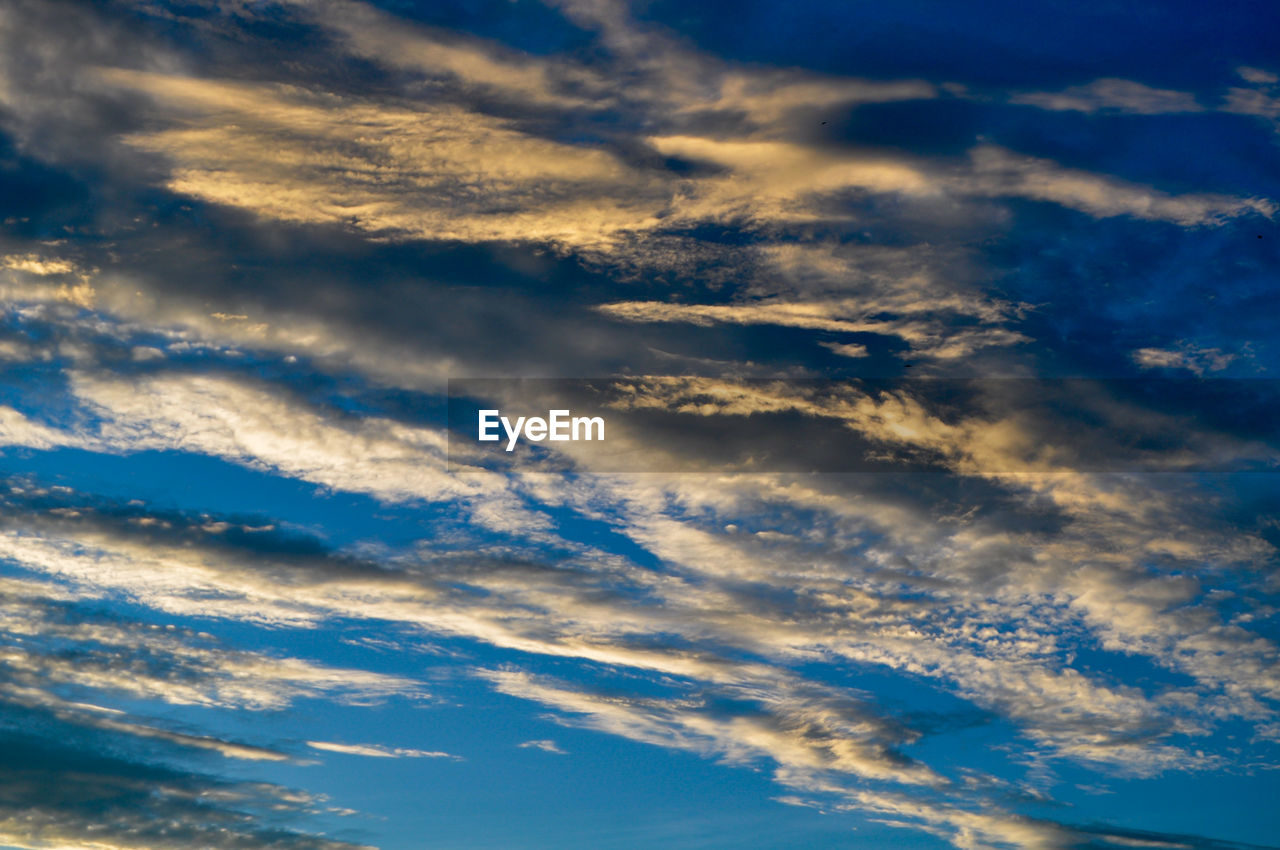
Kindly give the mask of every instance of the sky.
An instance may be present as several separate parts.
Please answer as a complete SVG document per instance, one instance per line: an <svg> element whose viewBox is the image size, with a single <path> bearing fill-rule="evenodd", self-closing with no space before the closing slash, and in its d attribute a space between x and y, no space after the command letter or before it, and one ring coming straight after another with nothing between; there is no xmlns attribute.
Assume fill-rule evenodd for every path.
<svg viewBox="0 0 1280 850"><path fill-rule="evenodd" d="M36 850L291 850L549 848L1230 849L1280 847L1280 433L1280 8L1271 2L943 2L516 0L9 0L0 7L0 847ZM606 439L505 449L474 439L477 408L532 415L563 407L603 415Z"/></svg>

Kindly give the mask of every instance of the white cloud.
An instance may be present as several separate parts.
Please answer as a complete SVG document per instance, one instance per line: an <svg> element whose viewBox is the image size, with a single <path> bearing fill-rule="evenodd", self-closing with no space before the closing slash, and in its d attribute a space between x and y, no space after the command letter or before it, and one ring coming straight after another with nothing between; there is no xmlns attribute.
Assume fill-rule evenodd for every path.
<svg viewBox="0 0 1280 850"><path fill-rule="evenodd" d="M316 750L351 755L381 758L442 758L457 759L458 757L442 751L430 751L407 748L392 748L379 745L359 744L343 744L319 741L308 741L306 745Z"/></svg>

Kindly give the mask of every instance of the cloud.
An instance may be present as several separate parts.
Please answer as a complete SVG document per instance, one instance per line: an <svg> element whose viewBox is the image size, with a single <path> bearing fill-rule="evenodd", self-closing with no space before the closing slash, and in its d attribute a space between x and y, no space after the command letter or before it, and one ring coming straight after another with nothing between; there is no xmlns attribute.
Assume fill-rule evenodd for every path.
<svg viewBox="0 0 1280 850"><path fill-rule="evenodd" d="M366 419L347 427L253 385L214 376L160 376L125 382L84 374L74 377L74 393L100 418L97 433L61 431L36 423L11 408L0 409L0 435L8 444L44 448L66 446L124 451L174 448L216 456L341 490L367 493L387 500L439 500L481 491L448 475L444 470L445 435L437 430L407 427L391 421Z"/></svg>
<svg viewBox="0 0 1280 850"><path fill-rule="evenodd" d="M229 758L253 761L288 761L288 755L270 748L250 745L206 735L194 735L168 729L149 721L140 722L120 719L121 711L89 704L73 703L61 699L39 688L7 683L0 686L0 699L10 705L39 710L51 717L78 726L119 733L137 738L157 740L183 748L212 751Z"/></svg>
<svg viewBox="0 0 1280 850"><path fill-rule="evenodd" d="M7 580L0 586L0 660L11 697L21 702L72 713L85 722L115 722L116 713L101 715L53 695L68 686L111 695L178 706L219 707L253 711L281 710L301 699L327 698L341 702L360 703L395 696L421 698L427 694L421 684L409 679L353 669L329 667L300 659L234 649L191 631L106 618L86 610L96 595L37 581Z"/></svg>
<svg viewBox="0 0 1280 850"><path fill-rule="evenodd" d="M300 659L237 649L191 629L136 620L101 609L102 596L42 579L0 577L0 728L5 738L0 776L0 842L33 850L54 846L137 847L298 848L302 850L356 850L354 845L284 828L285 819L306 819L324 799L271 784L221 780L196 767L201 753L243 762L286 762L296 759L278 746L200 730L175 718L172 707L274 711L308 698L364 704L394 695L420 699L426 692L418 682L365 670L328 667ZM42 491L29 485L5 488L8 522L44 499L65 499L70 490ZM96 515L94 506L64 511L46 503L53 516L75 521ZM232 524L204 522L208 534L226 534ZM131 519L152 519L136 528L163 528L171 523L135 514Z"/></svg>
<svg viewBox="0 0 1280 850"><path fill-rule="evenodd" d="M93 307L94 292L88 271L79 268L71 261L59 257L29 253L18 255L12 254L0 257L0 295L8 302L40 302L63 303L85 308Z"/></svg>
<svg viewBox="0 0 1280 850"><path fill-rule="evenodd" d="M1193 346L1185 346L1179 350L1173 350L1148 347L1135 350L1132 355L1134 362L1145 369L1166 368L1185 369L1197 375L1203 375L1206 371L1217 372L1227 368L1239 355L1226 353L1217 348L1200 348Z"/></svg>
<svg viewBox="0 0 1280 850"><path fill-rule="evenodd" d="M681 322L704 326L717 323L749 325L760 324L839 333L875 334L903 339L920 355L945 360L965 357L984 347L1013 345L1030 340L1024 334L1005 328L949 328L939 320L869 318L880 310L858 298L829 302L797 302L779 299L743 303L704 305L657 302L620 302L601 305L596 309L608 316L630 322ZM857 351L856 347L837 352ZM943 309L949 305L934 305Z"/></svg>
<svg viewBox="0 0 1280 850"><path fill-rule="evenodd" d="M282 622L305 623L333 611L434 624L511 647L625 663L686 674L709 675L714 668L687 657L640 652L617 643L619 628L643 633L656 625L648 618L658 614L661 630L684 620L677 612L653 609L642 616L621 617L613 606L583 605L586 599L543 591L531 592L514 572L500 572L486 579L468 576L488 589L535 602L544 612L569 603L572 616L565 624L569 635L587 627L596 634L590 639L556 637L548 641L545 630L533 639L534 620L524 626L503 615L501 626L495 616L502 606L478 605L465 597L441 597L439 590L425 585L398 585L395 580L380 581L360 591L361 603L354 608L351 593L340 585L305 587L294 586L288 594L239 580L230 582L229 566L224 578L207 558L195 571L182 572L181 590L170 581L155 583L160 573L147 565L189 559L175 548L147 544L144 548L105 541L96 544L109 561L120 564L116 576L137 575L120 585L145 594L150 603L176 611L192 610L182 598L203 587L217 588L224 601L218 610L225 615L278 618ZM1001 457L1019 446L1018 430L994 428L988 419L959 426L931 419L924 409L906 399L851 399L851 405L820 407L775 389L775 393L731 394L707 412L718 414L733 413L736 405L751 411L766 409L789 410L805 404L814 411L847 419L869 434L894 443L932 447L970 463L996 466L1010 461ZM730 560L741 564L745 553L736 537L724 539L682 527L681 523L632 514L625 532L668 562L700 571L703 560L720 561L731 551ZM1126 510L1126 504L1105 493L1089 494L1086 477L1033 485L1033 489L1053 497L1060 505L1087 517L1101 498L1109 511ZM28 564L40 564L70 575L56 554L63 546L14 538L8 549ZM1064 564L1079 556L1078 552L1060 544L1050 544L1048 553L1060 548ZM447 601L453 608L452 620L428 613ZM1169 537L1160 520L1142 518L1158 535L1166 541ZM882 650L867 656L860 642L854 650L862 657L891 661ZM1078 594L1080 600L1117 598L1113 588L1095 596ZM671 408L674 399L655 395L653 402ZM736 641L749 638L735 626L728 634ZM793 637L801 645L814 638L801 631ZM1194 548L1169 549L1166 542L1162 548L1191 556ZM1099 623L1117 623L1115 613L1103 615ZM634 580L639 574L632 572L613 577ZM735 595L736 604L747 604L749 598ZM964 550L978 545L965 541ZM536 573L543 582L546 573Z"/></svg>
<svg viewBox="0 0 1280 850"><path fill-rule="evenodd" d="M60 275L68 274L76 270L74 264L68 261L59 259L46 259L34 254L14 255L5 256L1 262L5 268L41 276Z"/></svg>
<svg viewBox="0 0 1280 850"><path fill-rule="evenodd" d="M57 447L76 442L76 438L58 430L31 420L20 412L8 406L0 406L0 440L6 445L16 445L42 449Z"/></svg>
<svg viewBox="0 0 1280 850"><path fill-rule="evenodd" d="M51 847L86 846L115 850L144 846L169 850L196 845L224 850L250 850L254 848L295 848L299 850L368 850L357 845L266 824L283 816L297 817L319 802L318 798L281 787L259 783L221 781L205 775L121 757L103 745L102 751L84 750L51 736L47 739L5 732L0 775L0 840L7 846L38 850Z"/></svg>
<svg viewBox="0 0 1280 850"><path fill-rule="evenodd" d="M1272 72L1257 68L1243 66L1238 69L1238 72L1242 78L1249 82L1257 84L1274 84L1280 81L1280 76Z"/></svg>
<svg viewBox="0 0 1280 850"><path fill-rule="evenodd" d="M1084 171L1064 168L1050 161L1016 154L993 146L981 146L970 152L973 169L972 175L959 178L960 184L979 194L1020 197L1059 204L1101 218L1124 215L1146 220L1168 221L1185 226L1221 224L1229 219L1247 215L1274 216L1277 209L1274 202L1259 198L1242 198L1206 193L1170 195L1151 188Z"/></svg>
<svg viewBox="0 0 1280 850"><path fill-rule="evenodd" d="M531 740L520 743L517 747L524 748L535 748L550 753L564 755L568 753L559 747L554 740L546 739L539 739L537 740Z"/></svg>
<svg viewBox="0 0 1280 850"><path fill-rule="evenodd" d="M507 671L488 671L500 691L538 701L566 713L563 723L623 736L644 743L714 755L730 763L750 763L764 756L774 762L774 780L807 796L784 797L783 802L890 817L882 822L930 831L962 848L991 845L973 843L978 839L1001 847L1056 848L1083 845L1116 846L1227 847L1201 837L1115 829L1103 826L1080 827L1047 819L1018 815L990 803L978 805L948 784L934 781L912 796L901 791L868 790L839 775L849 772L864 780L878 777L882 765L869 764L852 739L850 728L843 726L838 744L824 737L824 722L851 723L849 718L836 711L820 720L813 715L784 713L778 726L759 724L749 713L721 715L695 700L627 699L567 689L553 682Z"/></svg>
<svg viewBox="0 0 1280 850"><path fill-rule="evenodd" d="M1127 829L1096 825L1086 826L1018 815L998 807L989 807L981 810L917 800L900 795L864 792L857 795L855 805L859 810L879 813L885 817L880 821L888 825L921 828L948 841L959 848L992 847L1018 847L1033 850L1055 850L1072 847L1146 847L1176 850L1228 850L1252 846L1220 841L1196 835Z"/></svg>
<svg viewBox="0 0 1280 850"><path fill-rule="evenodd" d="M354 850L354 845L281 828L280 817L303 818L321 799L266 783L230 782L206 774L189 763L195 754L210 753L241 761L288 761L292 757L278 749L220 735L187 731L170 719L147 715L145 705L217 705L255 710L284 706L298 697L361 691L378 679L375 673L319 669L297 659L280 659L214 645L208 636L106 615L74 591L43 581L8 578L0 579L0 726L4 729L0 776L0 842L33 850L55 846L178 848L195 844L219 848L298 848L302 850Z"/></svg>
<svg viewBox="0 0 1280 850"><path fill-rule="evenodd" d="M783 696L773 712L724 714L698 699L651 699L606 697L512 671L489 671L482 673L499 691L546 704L577 718L568 722L650 744L699 752L733 764L749 764L763 758L776 762L775 775L784 785L806 787L821 783L819 776L828 771L918 785L938 783L941 779L925 766L903 756L878 737L888 731L869 717L859 717L855 705Z"/></svg>
<svg viewBox="0 0 1280 850"><path fill-rule="evenodd" d="M1113 111L1141 115L1199 112L1204 110L1191 93L1153 88L1135 81L1112 78L1102 78L1085 85L1068 88L1058 92L1042 92L1018 94L1010 98L1011 103L1028 105L1050 110L1065 111L1073 110L1088 113L1099 111Z"/></svg>
<svg viewBox="0 0 1280 850"><path fill-rule="evenodd" d="M795 111L809 111L856 106L860 104L931 99L937 96L937 88L925 81L914 80L881 82L835 77L827 77L783 71L770 73L729 72L721 78L718 96L706 101L687 101L683 108L687 111L740 112L758 127L771 127Z"/></svg>
<svg viewBox="0 0 1280 850"><path fill-rule="evenodd" d="M823 346L840 356L854 358L867 357L868 351L865 345L853 343L822 343Z"/></svg>
<svg viewBox="0 0 1280 850"><path fill-rule="evenodd" d="M774 227L827 218L822 196L837 192L899 193L939 202L950 192L988 197L1025 196L1063 204L1094 215L1128 214L1191 225L1270 208L1265 201L1214 196L1169 197L1152 190L1007 154L995 169L996 154L979 147L970 175L954 175L952 167L812 144L779 133L789 103L822 106L933 97L933 86L917 81L880 83L741 69L689 53L652 32L641 39L679 62L663 70L639 57L616 11L573 9L598 25L620 51L615 59L652 85L633 85L622 94L609 74L559 58L520 56L495 46L410 28L366 7L314 3L299 5L319 25L338 31L346 48L387 66L422 71L462 94L482 91L499 99L491 104L454 98L434 101L344 93L286 83L230 81L111 67L84 70L106 93L142 93L154 103L148 129L120 136L126 144L168 161L170 190L280 221L347 226L381 238L548 244L590 253L642 250L636 239L688 223L742 219ZM549 112L553 120L573 120L570 110L618 108L632 126L590 145L557 142L509 108L515 103ZM1087 89L1095 99L1132 108L1177 94L1106 79ZM623 152L641 145L661 156L714 163L723 173L688 177L630 160ZM701 131L689 114L741 112L750 124L726 139ZM680 75L704 73L718 81L709 88ZM667 132L643 133L656 120Z"/></svg>
<svg viewBox="0 0 1280 850"><path fill-rule="evenodd" d="M644 189L645 178L606 152L559 144L520 132L501 119L451 106L392 106L275 86L181 78L105 69L99 75L105 84L143 92L192 117L181 127L125 139L133 146L167 156L176 166L167 185L176 192L247 209L267 218L304 223L342 223L385 237L472 241L511 240L593 247L608 245L624 229L643 228L660 208L660 196Z"/></svg>
<svg viewBox="0 0 1280 850"><path fill-rule="evenodd" d="M874 706L786 673L793 660L833 658L931 680L1017 723L1040 752L1139 773L1213 766L1168 739L1198 732L1218 708L1203 690L1154 694L1113 686L1063 665L1061 638L1087 626L1115 650L1174 660L1210 688L1226 687L1239 696L1276 687L1256 635L1213 627L1197 588L1176 576L1134 575L1127 552L1144 552L1143 540L1178 539L1177 560L1232 557L1159 511L1150 492L1114 494L1101 512L1087 479L1030 486L1074 515L1075 528L1045 540L1033 532L980 526L946 530L925 511L779 477L766 477L751 487L745 481L611 481L529 493L577 506L589 515L607 505L615 527L665 564L663 575L593 558L584 572L562 573L528 565L435 558L429 574L368 577L328 558L307 567L308 581L291 580L271 558L210 548L215 530L201 547L166 545L160 522L111 521L82 503L70 512L46 512L44 539L7 537L5 555L25 567L62 576L77 586L127 592L151 607L182 611L185 593L200 596L202 614L299 625L334 616L392 620L512 649L681 677L684 691L663 699L602 696L509 670L488 677L499 689L551 707L596 729L745 765L766 759L786 786L822 795L832 774L908 786L944 783L939 768L912 760L905 751L922 733L909 722L895 723ZM786 510L820 510L821 523L806 522L807 535L769 519ZM742 715L716 707L725 697L754 706ZM768 661L746 666L724 658L745 652ZM888 538L871 547L855 542L871 529ZM653 634L678 634L680 646L653 644ZM739 528L706 528L706 512ZM891 566L904 557L919 565L906 574ZM773 533L742 534L741 525L756 523ZM992 559L1020 567L991 572Z"/></svg>
<svg viewBox="0 0 1280 850"><path fill-rule="evenodd" d="M1249 83L1250 87L1233 87L1228 90L1222 109L1227 112L1256 116L1273 122L1280 118L1280 88L1277 84L1280 79L1276 74L1259 68L1241 67L1238 72L1242 79Z"/></svg>
<svg viewBox="0 0 1280 850"><path fill-rule="evenodd" d="M1017 374L1081 364L1064 338L1082 334L1104 359L1117 303L1092 288L1098 267L1144 266L1171 223L1188 253L1232 239L1232 222L1275 214L1271 199L1158 187L981 140L999 117L943 154L859 144L860 105L899 102L932 120L959 102L933 81L854 78L725 62L604 1L561 4L589 48L542 56L408 22L360 4L313 2L269 10L304 36L291 63L267 62L260 4L82 7L18 4L5 11L4 123L27 164L100 176L71 225L63 209L5 239L0 270L6 379L0 438L15 469L34 456L86 484L98 458L213 464L370 498L357 529L412 516L413 531L337 544L284 531L286 518L199 515L13 480L5 497L0 556L18 578L3 585L0 708L68 737L92 736L128 752L256 761L291 759L279 741L241 739L202 725L207 710L276 711L313 699L352 705L425 696L422 683L349 664L346 668L91 613L99 605L289 643L300 629L375 622L392 649L440 635L516 666L480 670L480 680L570 724L769 772L797 800L838 812L843 805L968 846L1213 845L1201 839L1055 823L1006 809L1006 789L965 784L967 757L928 739L987 722L1011 749L988 754L1010 786L1027 787L1061 761L1114 776L1236 769L1271 738L1280 673L1268 602L1276 580L1268 528L1214 481L1077 471L1089 458L1122 458L1126 433L1155 437L1149 458L1175 469L1188 457L1261 457L1246 435L1084 381L1042 417L992 383L939 402L913 390L819 393L802 380L837 354L859 369L896 354ZM638 379L631 407L691 418L730 437L733 418L792 416L895 456L927 459L934 476L606 475L576 454L579 476L460 474L445 462L445 432L427 418L450 374L646 373L654 362L779 381ZM9 790L0 839L24 846L331 846L262 827L275 800L303 814L316 799L148 767L142 756L100 763L108 828L94 832L82 807ZM1107 77L1088 85L1013 99L1065 112L1202 115L1193 96ZM1211 373L1233 357L1215 342L1145 348L1137 336L1113 360ZM24 755L46 796L64 775L89 800L98 788L47 740ZM1273 118L1270 72L1246 68L1223 109ZM683 434L635 427L621 436L645 460L687 459ZM439 751L313 740L308 749L371 757L447 757ZM1042 240L1020 200L1076 211ZM742 330L787 329L812 346L756 345ZM1259 732L1239 753L1213 745L1228 722ZM1116 231L1141 243L1133 254L1079 251ZM761 444L784 453L806 448L777 428ZM879 676L912 693L905 706L877 690ZM947 714L911 710L936 699L960 707ZM164 27L140 27L132 14L167 14ZM551 658L565 680L535 674ZM1017 244L1048 259L1024 264ZM518 745L559 751L549 738Z"/></svg>
<svg viewBox="0 0 1280 850"><path fill-rule="evenodd" d="M832 630L831 616L842 616L843 604L825 610L811 623L785 628L767 625L778 613L755 613L751 595L732 593L729 608L682 582L661 590L654 606L625 614L608 599L546 584L549 573L507 570L481 575L462 568L464 580L500 597L476 598L402 576L347 575L334 583L292 582L282 591L277 566L267 582L246 578L225 555L195 559L175 543L102 532L90 526L72 536L76 543L9 536L5 551L23 564L102 588L102 570L92 563L112 565L109 587L125 590L152 605L175 612L205 612L210 591L220 598L217 615L304 625L331 616L376 617L423 625L517 649L720 680L737 675L721 664L682 653L658 652L629 645L634 636L706 622L706 606L721 611L718 627L696 626L691 636L785 655L826 645L861 661L909 669L930 669L950 682L982 683L970 696L1023 721L1038 739L1061 752L1155 769L1185 761L1183 752L1154 742L1179 727L1169 720L1151 721L1164 710L1143 700L1034 663L994 663L981 656L1004 651L999 640L977 653L959 650L962 644L885 641L885 636ZM844 419L880 439L910 446L932 447L967 463L994 464L1021 445L1018 428L997 428L987 419L957 425L935 419L909 398L851 398L844 406L817 405L778 388L750 395L739 388L705 412L720 415L738 410L789 410L803 404L815 412ZM1063 593L1116 647L1137 648L1163 658L1171 638L1202 649L1177 656L1208 683L1219 681L1200 661L1215 643L1241 653L1237 672L1253 670L1254 683L1234 685L1269 691L1269 674L1247 659L1253 651L1224 632L1221 639L1175 638L1155 614L1170 603L1190 604L1196 596L1134 595L1138 587L1177 587L1176 580L1145 586L1105 565L1099 572L1076 571L1068 584L1047 584L1045 591ZM705 581L707 563L727 562L761 570L757 578L789 585L785 571L775 579L771 537L752 542L691 528L681 520L628 510L623 532L674 568L691 571ZM1112 494L1090 491L1082 477L1031 486L1087 521L1100 503L1119 517L1132 508ZM1063 724L1051 713L1025 712L1018 702L1026 692L1045 692L1053 682L1063 703L1079 703L1086 688L1102 722L1088 716ZM997 537L997 547L1026 546L1028 553L1037 547L1055 563L1075 564L1094 544L1091 530L1077 542ZM1131 513L1142 520L1151 545L1171 539L1166 521ZM979 565L991 543L962 537L947 545L954 552L971 552ZM1132 527L1119 535L1108 524L1097 531L1145 549ZM1051 641L1049 625L1033 627L1028 646ZM643 574L630 569L600 577L609 581L638 581ZM1185 541L1161 550L1195 558L1198 549ZM722 504L738 485L697 495ZM536 616L512 619L511 606L535 605ZM635 497L629 487L608 497L625 505ZM193 397L179 406L186 416L203 408ZM281 408L272 427L294 421L294 414ZM650 392L653 402L670 409L674 398ZM94 559L69 560L65 553L87 549ZM203 436L188 449L225 445ZM915 616L908 605L899 614L904 625ZM151 414L164 408L149 400L141 402ZM234 459L244 455L220 447L215 452ZM253 445L257 438L231 440L227 445ZM135 426L149 420L141 414L129 415ZM283 433L306 433L307 427L288 427ZM1009 616L990 611L971 616ZM1055 616L1073 618L1070 608ZM150 398L134 390L133 399Z"/></svg>
<svg viewBox="0 0 1280 850"><path fill-rule="evenodd" d="M405 748L391 748L378 745L358 744L345 744L317 741L308 741L306 745L316 750L343 754L381 758L444 758L457 759L458 757L445 752Z"/></svg>
<svg viewBox="0 0 1280 850"><path fill-rule="evenodd" d="M577 65L547 57L535 58L492 42L466 38L454 32L407 26L403 20L369 6L328 0L285 0L321 26L340 35L348 51L379 63L432 77L451 78L464 89L485 96L511 99L512 103L569 108L585 105L605 95L606 80Z"/></svg>
<svg viewBox="0 0 1280 850"><path fill-rule="evenodd" d="M1233 88L1228 94L1225 111L1273 120L1280 118L1280 98L1270 96L1257 90L1238 88Z"/></svg>

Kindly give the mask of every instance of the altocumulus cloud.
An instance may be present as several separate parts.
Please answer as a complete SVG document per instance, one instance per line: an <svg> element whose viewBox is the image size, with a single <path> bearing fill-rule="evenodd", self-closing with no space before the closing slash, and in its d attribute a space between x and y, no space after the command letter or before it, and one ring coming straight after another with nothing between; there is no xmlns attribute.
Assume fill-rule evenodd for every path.
<svg viewBox="0 0 1280 850"><path fill-rule="evenodd" d="M1202 818L1123 816L1075 792L1085 782L1176 791L1183 776L1269 788L1280 685L1274 497L1254 474L1086 471L1088 459L1140 455L1151 470L1275 463L1274 434L1249 418L1191 415L1205 388L1161 395L1089 377L1259 376L1273 363L1267 278L1280 182L1249 145L1274 146L1278 78L1254 56L1232 57L1228 76L1195 88L1102 67L1006 87L929 68L738 60L621 3L579 0L538 7L550 46L396 7L302 0L276 3L13 3L0 14L4 179L26 174L0 233L0 447L5 465L0 526L0 843L23 847L405 847L420 800L332 839L349 808L328 780L325 795L290 785L376 767L372 797L403 801L410 769L480 794L520 748L567 756L536 761L573 771L600 738L648 747L646 758L701 758L729 775L760 771L793 814L818 808L862 829L901 828L955 847L1223 847L1268 834L1261 813L1213 800ZM442 424L448 377L626 375L612 446L670 472L618 475L578 445L561 452L572 474L480 472ZM746 421L778 423L756 431L762 457L801 456L795 422L866 453L927 463L929 474L811 475L707 469L686 429L710 427L729 438ZM1152 135L1233 140L1220 171L1140 156ZM1029 406L1011 383L972 381L939 398L928 379L1080 377L1050 405ZM432 721L450 707L511 714L480 737ZM908 365L925 379L880 389L821 378L897 376ZM1212 311L1197 269L1216 269ZM236 721L290 716L292 729Z"/></svg>

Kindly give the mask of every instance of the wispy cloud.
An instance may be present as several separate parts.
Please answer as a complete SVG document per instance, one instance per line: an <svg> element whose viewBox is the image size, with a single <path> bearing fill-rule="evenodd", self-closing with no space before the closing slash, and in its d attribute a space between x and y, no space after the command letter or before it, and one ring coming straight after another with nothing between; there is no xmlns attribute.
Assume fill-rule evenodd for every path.
<svg viewBox="0 0 1280 850"><path fill-rule="evenodd" d="M853 299L830 302L800 302L777 299L731 304L698 305L663 302L622 302L602 305L597 309L609 316L631 322L682 322L704 326L716 323L751 325L758 324L842 333L876 334L905 340L919 355L945 360L965 357L982 348L993 346L1010 346L1030 339L1015 330L999 327L951 328L937 318L870 318L883 310L877 304ZM859 350L855 347L838 349L838 353ZM950 305L929 305L944 311ZM862 346L862 353L845 356L862 356L866 350Z"/></svg>
<svg viewBox="0 0 1280 850"><path fill-rule="evenodd" d="M1058 92L1039 92L1019 94L1010 98L1010 102L1061 111L1071 110L1090 113L1102 110L1110 110L1141 115L1172 113L1198 112L1204 110L1192 94L1166 89L1154 88L1135 81L1115 78L1103 78L1081 86L1071 87Z"/></svg>
<svg viewBox="0 0 1280 850"><path fill-rule="evenodd" d="M1239 356L1213 348L1199 348L1192 346L1185 346L1179 349L1165 349L1150 347L1138 349L1133 354L1134 362L1146 369L1161 368L1185 369L1199 375L1209 372L1218 372L1228 367Z"/></svg>
<svg viewBox="0 0 1280 850"><path fill-rule="evenodd" d="M1226 846L1200 837L1069 823L1055 769L1149 778L1171 771L1245 771L1270 759L1280 687L1273 510L1227 477L1081 473L1087 454L1134 451L1164 470L1198 457L1275 459L1252 422L1189 422L1184 410L1086 379L1036 410L990 383L932 398L908 384L883 390L804 383L835 362L851 374L891 367L1007 375L1172 369L1200 376L1263 364L1264 280L1274 184L1200 172L1170 177L1068 140L1039 141L1043 126L1220 121L1266 133L1279 112L1275 73L1249 66L1219 99L1102 74L1081 86L1056 78L981 99L949 81L870 72L856 76L727 60L612 1L555 3L554 25L572 28L575 48L537 52L410 21L363 3L14 4L0 13L2 122L16 162L62 175L65 196L18 210L0 235L0 445L11 477L0 494L0 711L10 718L0 780L0 842L18 846L346 848L352 846L275 826L277 817L333 814L316 795L205 774L228 761L240 772L302 757L460 758L440 751L301 727L286 741L223 729L222 719L301 706L421 705L428 686L371 652L448 641L451 672L432 671L432 693L456 677L553 722L768 772L790 802L909 828L959 847ZM591 373L629 376L624 411L667 419L618 428L609 446L674 469L693 452L676 420L732 435L735 419L791 416L878 455L926 460L933 475L611 474L571 447L575 475L482 472L449 464L442 395L448 376ZM161 464L294 487L278 515L238 517L210 508L133 499L111 470ZM1237 305L1218 308L1121 288L1202 264L1241 281ZM330 664L302 652L336 626L379 629ZM987 780L951 740L977 727L991 730ZM783 456L806 448L787 429L764 430L760 449ZM270 32L305 33L285 64ZM503 744L561 754L551 737Z"/></svg>
<svg viewBox="0 0 1280 850"><path fill-rule="evenodd" d="M458 757L442 751L430 751L417 749L364 744L346 744L318 741L308 741L306 745L315 750L342 754L380 758L444 758L457 759Z"/></svg>

